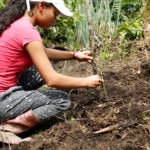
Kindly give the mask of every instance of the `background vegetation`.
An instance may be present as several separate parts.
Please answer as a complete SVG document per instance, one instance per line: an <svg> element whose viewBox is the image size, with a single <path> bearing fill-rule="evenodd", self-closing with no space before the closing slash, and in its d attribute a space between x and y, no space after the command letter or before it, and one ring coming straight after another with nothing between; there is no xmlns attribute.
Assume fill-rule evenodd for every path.
<svg viewBox="0 0 150 150"><path fill-rule="evenodd" d="M143 32L144 18L143 19L144 8L146 8L146 3L148 6L148 1L142 0L131 0L133 1L127 0L90 0L90 11L92 19L92 27L94 31L94 39L96 44L99 49L99 55L101 59L111 59L115 55L120 54L124 56L130 54L129 45L136 40L143 38L144 34ZM64 47L71 50L76 49L80 50L81 49L89 46L89 37L88 24L86 8L83 0L71 0L73 1L66 0L66 3L70 8L74 14L74 18L64 18L60 17L56 25L52 27L45 31L40 31L45 40L45 45L52 44L52 43L58 46ZM111 52L109 51L111 46Z"/></svg>
<svg viewBox="0 0 150 150"><path fill-rule="evenodd" d="M101 58L110 58L114 55L120 53L124 55L128 54L128 43L143 37L144 36L143 29L143 18L144 8L146 8L146 3L148 6L148 0L108 0L90 0L90 11L92 18L92 27L94 31L94 39L101 52L100 55ZM38 27L41 34L44 40L44 44L47 46L55 46L64 47L71 50L75 49L79 50L89 46L89 36L87 16L85 5L82 0L66 0L65 2L75 15L71 18L65 18L59 17L56 25L46 30L42 30L42 29ZM117 46L120 45L119 48L114 47L114 51L110 52L110 48L115 42L115 46L117 40ZM0 8L3 8L5 6L6 0L0 0Z"/></svg>

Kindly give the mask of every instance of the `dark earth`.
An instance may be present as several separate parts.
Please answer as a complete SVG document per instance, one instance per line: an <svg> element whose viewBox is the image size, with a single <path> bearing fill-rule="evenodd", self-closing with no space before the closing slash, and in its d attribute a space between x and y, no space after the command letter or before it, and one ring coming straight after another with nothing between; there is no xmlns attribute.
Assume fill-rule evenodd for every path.
<svg viewBox="0 0 150 150"><path fill-rule="evenodd" d="M138 41L135 45L139 48L135 51L131 51L129 56L123 57L118 56L110 60L100 60L97 64L98 69L105 81L103 85L96 89L78 89L68 90L72 100L72 105L70 109L64 113L51 119L51 121L45 124L38 126L24 134L20 135L23 138L31 136L34 139L30 142L25 142L18 145L11 145L9 146L1 143L0 150L150 150L150 47L144 42L140 45ZM71 76L82 77L92 74L92 65L86 63L74 61L60 62L56 64L56 69L57 71ZM135 47L134 43L132 46Z"/></svg>

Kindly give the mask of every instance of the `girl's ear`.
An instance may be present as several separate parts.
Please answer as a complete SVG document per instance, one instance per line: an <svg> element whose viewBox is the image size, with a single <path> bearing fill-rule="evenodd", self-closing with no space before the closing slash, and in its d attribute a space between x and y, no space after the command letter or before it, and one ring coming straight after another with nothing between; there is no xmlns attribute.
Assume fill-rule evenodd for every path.
<svg viewBox="0 0 150 150"><path fill-rule="evenodd" d="M43 2L39 2L38 5L39 12L42 13L43 9L44 2L43 4Z"/></svg>

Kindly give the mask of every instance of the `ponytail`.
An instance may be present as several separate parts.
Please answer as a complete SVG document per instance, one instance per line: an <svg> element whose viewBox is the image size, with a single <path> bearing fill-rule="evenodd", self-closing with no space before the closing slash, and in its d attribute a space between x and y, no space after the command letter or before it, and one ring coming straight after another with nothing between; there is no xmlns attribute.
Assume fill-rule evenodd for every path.
<svg viewBox="0 0 150 150"><path fill-rule="evenodd" d="M5 29L7 29L12 23L18 19L23 16L27 8L26 4L26 0L10 0L7 4L0 12L0 37L1 35Z"/></svg>

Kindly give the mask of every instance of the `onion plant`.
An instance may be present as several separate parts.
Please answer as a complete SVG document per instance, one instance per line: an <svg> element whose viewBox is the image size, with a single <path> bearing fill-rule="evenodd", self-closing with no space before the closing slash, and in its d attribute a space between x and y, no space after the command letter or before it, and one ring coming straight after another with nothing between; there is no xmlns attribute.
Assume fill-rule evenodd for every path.
<svg viewBox="0 0 150 150"><path fill-rule="evenodd" d="M92 25L94 32L94 37L97 44L105 48L103 49L108 49L111 44L112 40L118 36L127 35L122 38L126 38L128 35L132 36L129 34L135 34L131 37L137 37L142 35L141 26L141 20L137 21L137 18L140 19L140 14L142 13L143 3L146 1L138 0L129 1L131 0L90 0L90 11L92 18ZM74 13L74 17L65 19L60 17L57 23L54 27L50 28L46 31L42 31L42 35L47 39L46 43L49 43L47 41L50 41L56 45L60 45L64 47L64 46L72 49L81 49L84 47L88 47L89 43L89 35L87 18L86 9L85 5L82 0L67 0L65 1L70 8L73 12ZM127 25L132 27L133 32L127 28ZM125 30L120 30L123 29Z"/></svg>
<svg viewBox="0 0 150 150"><path fill-rule="evenodd" d="M94 39L98 46L104 47L102 49L108 50L112 42L116 37L121 36L121 40L123 41L127 39L135 39L138 37L142 37L142 21L141 17L143 6L146 0L94 0L90 0L90 11L92 19L92 27L94 31ZM88 24L85 3L81 0L65 0L65 2L74 14L73 18L65 18L59 17L56 25L46 30L39 29L41 34L44 39L46 45L50 46L53 44L57 46L65 47L71 49L81 49L85 47L88 47L89 43L89 38ZM0 0L0 9L4 7L7 0Z"/></svg>

